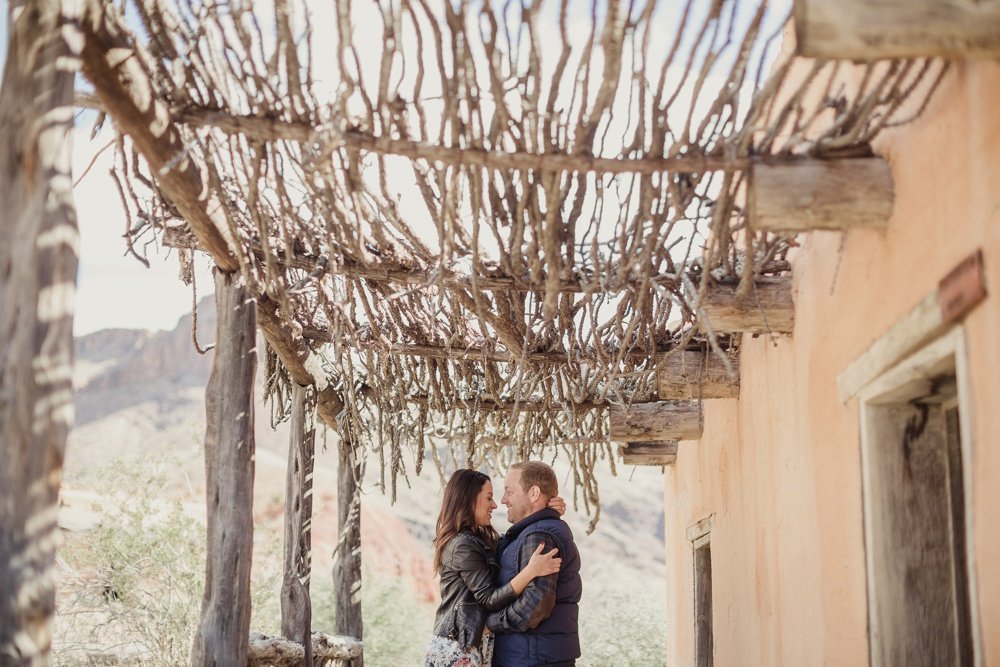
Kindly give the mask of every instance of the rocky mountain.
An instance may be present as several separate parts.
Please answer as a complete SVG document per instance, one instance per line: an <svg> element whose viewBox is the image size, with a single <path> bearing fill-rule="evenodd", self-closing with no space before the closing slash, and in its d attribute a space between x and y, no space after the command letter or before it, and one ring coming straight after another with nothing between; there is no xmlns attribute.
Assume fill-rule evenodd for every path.
<svg viewBox="0 0 1000 667"><path fill-rule="evenodd" d="M83 528L102 519L93 498L106 493L104 470L115 459L131 470L155 465L169 477L172 489L194 516L203 517L203 474L204 393L211 368L212 353L198 354L192 342L192 317L188 315L171 331L105 330L79 338L76 345L76 424L68 442L61 520L64 527ZM662 474L659 469L620 468L617 478L606 471L599 473L603 515L593 535L584 533L589 518L571 509L567 516L575 532L584 561L585 599L600 614L600 599L626 598L638 591L665 599ZM378 490L374 470L365 478L362 521L363 554L366 565L406 580L424 601L435 601L438 594L431 568L433 526L439 507L443 480L431 464L420 477L409 475L408 484L401 482L395 506ZM259 403L256 412L257 447L255 493L256 535L280 546L288 435L284 424L271 428L269 407ZM314 482L314 568L327 570L336 540L336 452L333 433L318 437L318 452ZM213 342L215 321L212 304L206 301L198 309L198 342L203 347ZM508 527L502 505L494 519L499 531ZM555 463L561 480L571 480L569 468ZM571 485L564 490L571 497Z"/></svg>

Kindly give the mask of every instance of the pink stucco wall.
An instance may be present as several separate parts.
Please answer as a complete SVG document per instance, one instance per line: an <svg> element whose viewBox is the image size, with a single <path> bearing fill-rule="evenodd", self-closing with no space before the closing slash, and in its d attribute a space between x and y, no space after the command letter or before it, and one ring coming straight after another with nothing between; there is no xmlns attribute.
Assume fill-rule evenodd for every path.
<svg viewBox="0 0 1000 667"><path fill-rule="evenodd" d="M973 394L972 503L974 574L984 665L1000 665L1000 62L955 63L923 115L914 123L882 133L875 149L891 162L897 200L889 228L883 231L817 232L800 235L801 248L793 261L796 319L794 335L775 338L745 336L742 343L740 400L706 401L704 434L700 441L681 443L677 463L665 472L668 591L668 665L693 664L693 563L686 527L711 514L715 515L712 537L715 665L860 665L868 663L868 648L858 400L842 404L837 396L836 378L849 363L934 289L941 277L974 249L983 248L989 297L964 319Z"/></svg>

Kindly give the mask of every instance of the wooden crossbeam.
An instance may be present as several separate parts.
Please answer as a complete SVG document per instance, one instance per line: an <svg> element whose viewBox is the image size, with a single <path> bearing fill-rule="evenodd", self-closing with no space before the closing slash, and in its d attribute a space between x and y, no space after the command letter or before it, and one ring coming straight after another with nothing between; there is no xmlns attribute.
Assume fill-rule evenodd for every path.
<svg viewBox="0 0 1000 667"><path fill-rule="evenodd" d="M634 404L626 408L617 406L610 408L610 440L624 442L656 442L698 439L702 432L701 408L698 401L660 401Z"/></svg>
<svg viewBox="0 0 1000 667"><path fill-rule="evenodd" d="M699 304L699 316L707 321L708 327L715 333L791 333L794 325L794 310L792 296L792 279L790 275L771 278L759 278L753 283L753 287L741 295L735 283L718 283L709 288Z"/></svg>
<svg viewBox="0 0 1000 667"><path fill-rule="evenodd" d="M676 460L678 449L678 441L669 441L665 442L654 442L632 443L626 444L622 449L622 460L625 465L651 465L655 466L672 465Z"/></svg>
<svg viewBox="0 0 1000 667"><path fill-rule="evenodd" d="M444 270L407 269L397 264L364 264L357 262L346 262L327 268L328 258L300 253L286 253L276 250L274 254L279 263L285 266L310 272L325 271L339 275L377 282L389 282L414 286L435 286L458 289L490 291L543 292L547 289L546 283L502 275L470 275ZM559 281L559 292L564 293L613 293L631 288L674 287L680 284L680 277L673 273L655 273L643 279L619 279L613 275L604 277L600 282L594 275ZM162 246L171 248L203 250L196 238L186 227L176 226L164 229L161 239ZM784 261L771 261L761 268L761 273L778 273L790 270L790 265ZM253 244L251 249L259 259L264 260L263 248L258 244Z"/></svg>
<svg viewBox="0 0 1000 667"><path fill-rule="evenodd" d="M1000 58L1000 0L960 1L956 0L795 0L794 6L797 53L805 57L860 60L919 57L974 58Z"/></svg>
<svg viewBox="0 0 1000 667"><path fill-rule="evenodd" d="M710 352L684 350L667 355L657 364L658 393L661 400L687 400L729 398L739 398L740 385L738 372L740 367L738 357L730 361L736 375L731 378L725 366L715 353Z"/></svg>
<svg viewBox="0 0 1000 667"><path fill-rule="evenodd" d="M750 224L754 231L774 231L845 230L861 228L885 228L892 212L894 195L891 171L887 161L878 157L823 160L806 160L790 165L756 165L751 169L748 188L748 208Z"/></svg>

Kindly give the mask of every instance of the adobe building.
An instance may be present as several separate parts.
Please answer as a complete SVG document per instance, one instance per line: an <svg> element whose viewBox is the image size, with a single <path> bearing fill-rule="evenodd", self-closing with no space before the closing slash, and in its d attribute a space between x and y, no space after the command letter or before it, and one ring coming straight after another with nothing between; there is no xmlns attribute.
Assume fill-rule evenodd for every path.
<svg viewBox="0 0 1000 667"><path fill-rule="evenodd" d="M793 328L790 334L742 333L739 345L739 385L732 398L703 399L703 430L699 439L679 442L675 463L665 468L666 540L668 571L668 665L1000 665L1000 537L995 517L1000 504L1000 154L1000 64L993 58L962 57L952 60L922 113L912 122L882 131L872 148L892 179L879 172L820 176L795 216L794 190L750 185L751 208L784 207L785 228L799 232L792 267ZM862 58L838 31L814 31L805 7L825 3L796 3L797 26L802 56ZM882 25L884 41L869 39L860 49L912 42L915 55L961 56L948 48L971 47L930 23L923 43L915 30L903 37ZM842 212L819 222L824 206L849 206L861 199L869 211L890 210L863 220ZM849 76L865 75L859 64ZM879 51L878 57L905 55Z"/></svg>

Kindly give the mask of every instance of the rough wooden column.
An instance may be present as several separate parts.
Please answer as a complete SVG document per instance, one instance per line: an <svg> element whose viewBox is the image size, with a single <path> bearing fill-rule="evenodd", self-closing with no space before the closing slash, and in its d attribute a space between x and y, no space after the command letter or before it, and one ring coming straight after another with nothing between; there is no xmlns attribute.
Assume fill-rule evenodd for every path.
<svg viewBox="0 0 1000 667"><path fill-rule="evenodd" d="M70 175L73 81L79 37L73 18L67 16L71 3L43 0L29 3L8 3L8 48L0 97L0 356L0 665L48 665L55 600L53 573L57 534L57 502L67 435L73 419L72 388L73 354L72 328L78 255L78 234Z"/></svg>
<svg viewBox="0 0 1000 667"><path fill-rule="evenodd" d="M360 492L361 466L351 441L344 437L339 444L340 455L338 469L338 543L334 557L333 571L335 606L335 634L363 640L363 628L361 602L361 561L360 524L361 499ZM363 656L351 661L352 667L363 667Z"/></svg>
<svg viewBox="0 0 1000 667"><path fill-rule="evenodd" d="M205 587L199 628L192 649L192 665L234 666L243 667L247 664L250 621L250 577L253 531L252 511L255 449L253 389L257 361L256 342L256 308L245 287L240 284L239 275L215 270L217 333L213 367L206 392L206 424L205 447L207 509L207 557Z"/></svg>
<svg viewBox="0 0 1000 667"><path fill-rule="evenodd" d="M281 632L284 637L304 645L304 664L312 665L310 576L311 572L311 526L313 502L312 496L315 441L314 407L308 386L294 385L290 426L291 432L286 480L283 584L281 591Z"/></svg>

